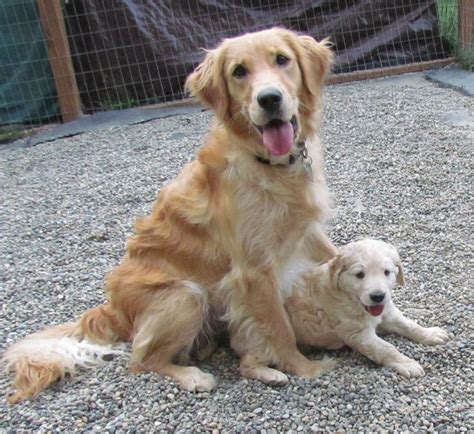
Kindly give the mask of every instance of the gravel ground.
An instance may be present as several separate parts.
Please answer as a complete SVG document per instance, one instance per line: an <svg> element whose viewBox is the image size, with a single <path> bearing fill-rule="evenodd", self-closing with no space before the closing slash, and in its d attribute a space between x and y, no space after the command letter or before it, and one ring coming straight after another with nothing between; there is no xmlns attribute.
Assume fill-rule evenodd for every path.
<svg viewBox="0 0 474 434"><path fill-rule="evenodd" d="M395 299L401 309L424 325L439 325L448 329L453 339L443 347L423 347L399 337L388 337L403 353L419 361L425 368L426 377L409 381L347 349L328 353L340 360L336 370L318 379L310 381L292 377L288 388L274 388L238 377L237 360L227 348L222 348L201 368L215 373L220 385L215 393L194 394L179 390L174 383L152 374L131 375L128 371L126 357L118 357L97 370L81 372L76 378L51 388L34 401L8 407L4 398L0 399L0 431L86 431L90 432L181 431L335 431L347 430L472 431L472 339L472 303L469 276L472 266L470 207L472 203L472 167L474 100L451 89L442 89L418 75L330 87L327 92L323 135L327 148L327 175L334 198L334 216L327 229L338 245L366 236L388 240L398 246L406 269L407 285L396 292ZM156 193L193 157L207 128L211 114L204 112L79 135L26 149L4 149L0 154L3 167L1 171L2 227L1 247L2 271L0 338L2 348L33 331L74 318L84 310L103 301L103 276L119 262L135 218L149 212ZM0 393L7 394L8 378L0 377ZM312 351L310 357L321 357L324 351Z"/></svg>

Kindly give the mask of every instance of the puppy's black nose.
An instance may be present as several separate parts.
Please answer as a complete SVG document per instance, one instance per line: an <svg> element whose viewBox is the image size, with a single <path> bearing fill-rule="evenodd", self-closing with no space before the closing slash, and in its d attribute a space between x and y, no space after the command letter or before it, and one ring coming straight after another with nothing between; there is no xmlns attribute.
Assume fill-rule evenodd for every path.
<svg viewBox="0 0 474 434"><path fill-rule="evenodd" d="M376 303L380 303L384 300L385 296L385 294L383 293L373 293L375 294L371 294L370 297L371 300Z"/></svg>
<svg viewBox="0 0 474 434"><path fill-rule="evenodd" d="M257 96L257 100L259 105L264 109L269 112L273 112L277 110L280 106L282 101L283 95L278 89L274 88L267 88L260 91Z"/></svg>

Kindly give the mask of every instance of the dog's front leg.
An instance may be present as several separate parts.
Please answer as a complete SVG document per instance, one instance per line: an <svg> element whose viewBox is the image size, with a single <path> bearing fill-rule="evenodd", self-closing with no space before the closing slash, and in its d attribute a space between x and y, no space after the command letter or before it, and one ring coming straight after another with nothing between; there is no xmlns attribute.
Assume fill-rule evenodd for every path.
<svg viewBox="0 0 474 434"><path fill-rule="evenodd" d="M350 335L345 334L345 343L355 349L373 361L381 365L395 369L398 373L407 378L414 377L420 377L424 375L424 371L420 364L414 360L402 354L391 344L378 337L373 329L368 329L359 333Z"/></svg>
<svg viewBox="0 0 474 434"><path fill-rule="evenodd" d="M242 356L240 368L242 375L266 382L282 383L282 377L274 381L268 380L275 377L266 365L273 364L285 371L308 378L313 378L331 369L335 365L331 360L313 361L309 360L301 354L297 348L296 338L284 308L281 294L273 271L267 268L256 267L241 271L238 280L239 293L237 297L230 301L229 311L232 333L233 348Z"/></svg>
<svg viewBox="0 0 474 434"><path fill-rule="evenodd" d="M380 327L384 331L398 334L418 343L429 345L437 345L442 344L448 341L449 337L446 331L438 327L434 327L426 328L419 325L414 321L407 318L394 306L393 306L384 319Z"/></svg>
<svg viewBox="0 0 474 434"><path fill-rule="evenodd" d="M303 248L307 258L318 263L324 262L329 260L337 255L337 249L325 233L319 224L314 224L304 238Z"/></svg>

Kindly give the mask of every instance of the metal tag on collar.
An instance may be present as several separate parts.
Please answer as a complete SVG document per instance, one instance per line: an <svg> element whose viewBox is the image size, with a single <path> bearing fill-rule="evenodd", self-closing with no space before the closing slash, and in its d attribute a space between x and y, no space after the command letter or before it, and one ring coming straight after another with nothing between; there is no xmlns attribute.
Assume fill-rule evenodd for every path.
<svg viewBox="0 0 474 434"><path fill-rule="evenodd" d="M309 156L307 147L305 145L302 151L303 162L303 166L305 173L306 177L312 182L314 181L312 169L312 165L313 161L311 157Z"/></svg>
<svg viewBox="0 0 474 434"><path fill-rule="evenodd" d="M308 150L305 144L301 152L301 154L303 158L304 159L308 158Z"/></svg>

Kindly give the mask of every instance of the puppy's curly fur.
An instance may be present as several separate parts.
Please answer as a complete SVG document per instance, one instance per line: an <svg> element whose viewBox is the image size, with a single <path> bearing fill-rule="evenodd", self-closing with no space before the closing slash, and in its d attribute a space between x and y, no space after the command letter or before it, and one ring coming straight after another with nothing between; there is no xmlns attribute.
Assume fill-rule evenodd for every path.
<svg viewBox="0 0 474 434"><path fill-rule="evenodd" d="M300 275L294 283L294 291L285 302L298 342L305 345L329 348L337 348L347 344L377 363L393 369L404 377L419 377L424 375L424 371L419 363L400 353L395 347L375 334L377 330L398 334L419 343L430 345L444 344L448 339L448 333L438 327L426 328L407 318L397 309L392 300L392 291L397 284L403 285L405 281L401 262L397 251L392 245L376 240L367 239L342 246L337 257Z"/></svg>

